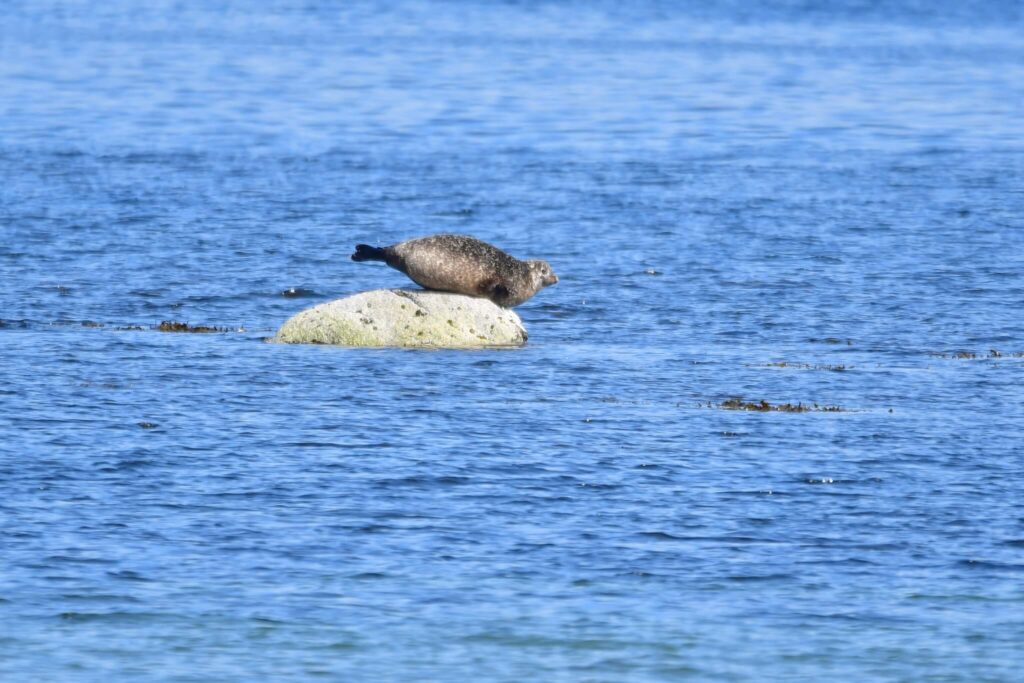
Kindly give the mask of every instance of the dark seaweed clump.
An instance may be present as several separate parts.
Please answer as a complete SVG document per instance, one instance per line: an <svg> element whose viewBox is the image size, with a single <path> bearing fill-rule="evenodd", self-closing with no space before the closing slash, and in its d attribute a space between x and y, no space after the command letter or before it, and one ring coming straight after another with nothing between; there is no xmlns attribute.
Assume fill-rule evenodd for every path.
<svg viewBox="0 0 1024 683"><path fill-rule="evenodd" d="M778 412L795 413L818 412L846 412L847 409L837 406L812 404L808 405L800 403L796 404L787 403L779 404L772 404L764 400L758 402L746 401L738 397L726 400L719 404L709 404L710 406L728 410L737 410L759 412Z"/></svg>
<svg viewBox="0 0 1024 683"><path fill-rule="evenodd" d="M163 321L156 328L158 331L167 332L204 333L220 333L230 331L226 328L206 326L192 326L187 323L171 321Z"/></svg>
<svg viewBox="0 0 1024 683"><path fill-rule="evenodd" d="M852 339L842 339L834 337L827 337L825 338L810 338L808 341L812 343L819 343L833 345L840 345L844 344L849 347L853 345Z"/></svg>
<svg viewBox="0 0 1024 683"><path fill-rule="evenodd" d="M311 297L318 296L318 293L313 290L299 287L290 287L280 292L280 295L287 298L292 298Z"/></svg>

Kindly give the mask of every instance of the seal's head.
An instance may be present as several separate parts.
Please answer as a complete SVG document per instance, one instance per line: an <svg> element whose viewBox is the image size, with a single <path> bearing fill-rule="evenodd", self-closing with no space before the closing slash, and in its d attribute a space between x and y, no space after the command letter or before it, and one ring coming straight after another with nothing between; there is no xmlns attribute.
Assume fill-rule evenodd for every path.
<svg viewBox="0 0 1024 683"><path fill-rule="evenodd" d="M549 286L557 283L559 279L547 262L543 260L529 260L527 263L529 267L532 278L536 284L538 290L543 287Z"/></svg>

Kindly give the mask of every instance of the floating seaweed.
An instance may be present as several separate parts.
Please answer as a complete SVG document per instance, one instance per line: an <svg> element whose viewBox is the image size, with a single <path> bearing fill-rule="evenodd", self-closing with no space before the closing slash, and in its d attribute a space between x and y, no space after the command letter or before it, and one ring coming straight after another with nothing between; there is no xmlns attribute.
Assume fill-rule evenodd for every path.
<svg viewBox="0 0 1024 683"><path fill-rule="evenodd" d="M997 358L1024 358L1024 352L1003 352L996 349L990 349L987 353L981 352L966 351L944 352L930 352L929 355L933 357L948 359L974 359Z"/></svg>
<svg viewBox="0 0 1024 683"><path fill-rule="evenodd" d="M848 366L844 364L818 364L796 363L784 362L776 362L753 365L747 367L767 367L796 369L819 370L838 372L842 372L855 366Z"/></svg>
<svg viewBox="0 0 1024 683"><path fill-rule="evenodd" d="M717 404L708 402L707 407L729 410L734 410L758 412L778 412L795 413L818 412L848 412L848 409L838 406L831 405L807 404L800 403L794 404L790 403L772 404L765 400L757 401L745 401L739 397L734 397Z"/></svg>
<svg viewBox="0 0 1024 683"><path fill-rule="evenodd" d="M207 326L193 326L187 323L172 321L163 321L155 329L162 332L206 333L221 333L231 331L227 328Z"/></svg>

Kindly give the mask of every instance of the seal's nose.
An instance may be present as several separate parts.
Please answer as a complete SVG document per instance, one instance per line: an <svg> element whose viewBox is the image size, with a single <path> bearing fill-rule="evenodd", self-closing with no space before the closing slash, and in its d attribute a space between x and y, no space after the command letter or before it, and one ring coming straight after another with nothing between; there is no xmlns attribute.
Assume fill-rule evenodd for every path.
<svg viewBox="0 0 1024 683"><path fill-rule="evenodd" d="M545 280L545 285L552 285L558 283L559 279L557 275L552 272Z"/></svg>

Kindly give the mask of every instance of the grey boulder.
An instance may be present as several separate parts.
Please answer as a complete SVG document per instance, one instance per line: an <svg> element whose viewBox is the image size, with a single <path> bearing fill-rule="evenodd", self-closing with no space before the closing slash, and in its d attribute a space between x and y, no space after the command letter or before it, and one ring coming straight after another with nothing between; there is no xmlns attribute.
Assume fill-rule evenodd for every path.
<svg viewBox="0 0 1024 683"><path fill-rule="evenodd" d="M526 343L527 333L518 315L511 310L502 308L486 299L445 292L422 290L389 289L368 291L318 305L300 312L289 319L280 328L272 341L284 343L308 343L366 347L471 348L520 346Z"/></svg>

